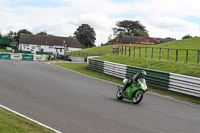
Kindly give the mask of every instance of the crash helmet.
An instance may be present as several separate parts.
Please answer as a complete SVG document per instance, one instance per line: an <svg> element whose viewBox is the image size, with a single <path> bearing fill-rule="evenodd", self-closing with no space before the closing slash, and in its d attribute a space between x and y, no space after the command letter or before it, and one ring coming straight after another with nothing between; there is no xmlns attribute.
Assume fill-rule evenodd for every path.
<svg viewBox="0 0 200 133"><path fill-rule="evenodd" d="M146 72L143 70L142 71L141 69L140 74L143 79L146 75Z"/></svg>

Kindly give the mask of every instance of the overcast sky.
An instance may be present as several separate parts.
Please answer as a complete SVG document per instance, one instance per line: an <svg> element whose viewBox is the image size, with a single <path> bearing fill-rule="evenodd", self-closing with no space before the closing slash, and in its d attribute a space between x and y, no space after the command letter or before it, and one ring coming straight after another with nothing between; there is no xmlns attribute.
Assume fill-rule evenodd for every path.
<svg viewBox="0 0 200 133"><path fill-rule="evenodd" d="M108 41L108 37L112 32L112 27L116 27L116 22L118 21L127 20L140 21L142 25L144 25L149 32L150 37L159 37L163 38L168 37L172 37L177 39L181 39L185 35L200 36L200 0L0 0L0 32L3 34L7 34L11 30L17 32L22 29L27 29L35 34L41 31L45 31L50 34L53 34L57 36L72 36L77 28L82 24L89 24L95 30L97 39L95 43L97 46Z"/></svg>

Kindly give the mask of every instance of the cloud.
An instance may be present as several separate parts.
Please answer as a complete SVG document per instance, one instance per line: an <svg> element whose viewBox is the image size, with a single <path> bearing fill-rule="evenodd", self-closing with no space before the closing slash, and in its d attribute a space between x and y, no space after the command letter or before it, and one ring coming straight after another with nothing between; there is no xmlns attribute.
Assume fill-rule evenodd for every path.
<svg viewBox="0 0 200 133"><path fill-rule="evenodd" d="M137 17L133 19L138 20L139 20L145 24L145 25L157 28L171 30L180 30L178 31L192 30L199 29L199 25L191 22L186 21L183 19L175 17L167 16L162 17L158 16L156 17Z"/></svg>
<svg viewBox="0 0 200 133"><path fill-rule="evenodd" d="M171 16L184 17L191 16L200 17L200 13L199 15L200 10L199 5L199 1L197 0L161 0L144 0L141 2L137 2L135 5L135 11L141 15L144 16Z"/></svg>
<svg viewBox="0 0 200 133"><path fill-rule="evenodd" d="M134 0L117 2L114 0L57 0L45 0L41 1L37 0L16 0L11 2L10 0L0 0L0 18L5 18L0 20L0 29L1 33L6 34L11 30L17 32L18 30L26 28L27 29L34 33L37 33L44 30L48 33L54 34L60 36L72 36L76 29L82 24L89 24L95 30L97 39L95 44L99 45L102 43L106 43L110 34L112 35L112 27L116 27L115 22L127 19L130 20L138 20L146 27L149 32L150 36L161 37L173 37L180 38L185 34L200 35L199 31L200 31L199 23L186 18L191 17L196 18L198 22L200 17L200 8L197 6L199 5L197 0L189 0L191 1L181 0ZM48 2L48 6L35 6L38 4L31 5L27 4L31 1L32 2ZM58 6L54 6L55 3Z"/></svg>
<svg viewBox="0 0 200 133"><path fill-rule="evenodd" d="M108 0L57 0L57 2L61 2L67 4L69 8L70 7L74 7L72 8L75 9L85 14L86 13L97 13L97 14L101 13L106 14L117 15L125 13L131 13L132 10L133 12L133 8L130 4L130 2L120 2L120 3Z"/></svg>

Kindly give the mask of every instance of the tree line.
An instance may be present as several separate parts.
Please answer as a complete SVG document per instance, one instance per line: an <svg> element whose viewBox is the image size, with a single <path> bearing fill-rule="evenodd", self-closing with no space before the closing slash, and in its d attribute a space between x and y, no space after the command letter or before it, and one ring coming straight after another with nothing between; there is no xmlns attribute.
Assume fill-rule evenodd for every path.
<svg viewBox="0 0 200 133"><path fill-rule="evenodd" d="M93 28L91 27L87 24L82 24L82 25L78 27L74 33L74 36L73 37L77 39L85 48L89 47L93 47L96 45L94 44L96 39L96 34ZM4 38L9 40L11 42L17 42L19 43L20 34L33 34L32 32L26 29L22 29L17 32L10 31L8 34L4 35L3 36L0 31L0 37L0 38ZM38 35L44 35L55 36L50 34L49 34L45 31L41 31L41 32L35 34Z"/></svg>
<svg viewBox="0 0 200 133"><path fill-rule="evenodd" d="M149 36L148 31L147 31L145 26L143 25L138 21L127 20L124 20L116 22L116 28L112 28L113 32L113 37L114 39L114 35L120 40L122 39L124 35L135 36L142 36L146 37ZM75 38L86 48L95 46L96 34L94 28L87 24L83 24L79 26L74 33L73 36ZM26 29L22 29L17 32L10 31L8 34L4 35L3 36L0 31L0 39L1 38L6 38L10 40L10 42L19 42L19 38L21 33L28 34L34 34ZM48 34L46 31L42 31L36 34L37 35L50 35L52 34ZM192 36L188 35L186 35L181 39L192 38ZM113 40L112 39L112 35L109 35L108 40L109 41Z"/></svg>
<svg viewBox="0 0 200 133"><path fill-rule="evenodd" d="M10 31L8 34L4 35L3 36L0 32L0 38L4 38L9 40L11 42L19 42L19 38L21 33L26 34L33 34L33 33L26 29L21 29L23 30L20 30L17 32ZM38 35L48 35L46 31L42 31L38 33L35 34Z"/></svg>

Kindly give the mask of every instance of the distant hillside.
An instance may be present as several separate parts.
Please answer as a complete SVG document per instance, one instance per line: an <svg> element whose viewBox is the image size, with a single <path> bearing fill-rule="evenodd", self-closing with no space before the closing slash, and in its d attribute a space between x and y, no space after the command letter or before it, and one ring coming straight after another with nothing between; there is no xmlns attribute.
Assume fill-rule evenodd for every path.
<svg viewBox="0 0 200 133"><path fill-rule="evenodd" d="M113 46L112 45L108 45L108 46L95 47L84 49L70 53L70 55L76 54L77 55L79 53L81 53L80 56L86 56L86 53L90 55L98 55L98 56L107 54L112 53L112 48Z"/></svg>
<svg viewBox="0 0 200 133"><path fill-rule="evenodd" d="M183 49L200 49L200 37L195 38L187 39L173 41L169 42L156 45L133 45L133 44L130 46L142 47L157 47L166 48ZM77 51L72 53L72 54L75 53L88 53L94 55L104 55L110 53L112 53L112 49L113 45L106 45L108 46L97 47L89 48ZM131 45L127 45L129 46Z"/></svg>
<svg viewBox="0 0 200 133"><path fill-rule="evenodd" d="M200 49L200 37L198 37L194 38L186 39L174 41L169 42L156 45L154 47L168 48L183 49Z"/></svg>

